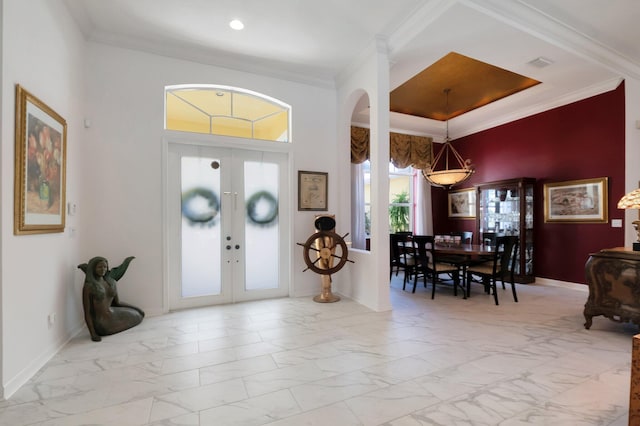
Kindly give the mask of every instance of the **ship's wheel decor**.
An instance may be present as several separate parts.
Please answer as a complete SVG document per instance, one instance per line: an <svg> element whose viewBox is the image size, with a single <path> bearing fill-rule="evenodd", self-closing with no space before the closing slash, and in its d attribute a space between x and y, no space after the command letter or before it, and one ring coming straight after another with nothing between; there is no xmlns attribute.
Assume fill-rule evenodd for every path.
<svg viewBox="0 0 640 426"><path fill-rule="evenodd" d="M348 262L354 263L348 257L348 247L344 240L348 233L343 236L341 236L334 232L335 224L335 219L331 216L319 216L315 222L316 232L309 237L305 243L296 243L303 247L303 257L307 267L304 271L310 270L321 275L322 285L322 290L320 295L314 297L314 301L322 303L328 303L340 301L340 297L331 293L331 275L339 271Z"/></svg>

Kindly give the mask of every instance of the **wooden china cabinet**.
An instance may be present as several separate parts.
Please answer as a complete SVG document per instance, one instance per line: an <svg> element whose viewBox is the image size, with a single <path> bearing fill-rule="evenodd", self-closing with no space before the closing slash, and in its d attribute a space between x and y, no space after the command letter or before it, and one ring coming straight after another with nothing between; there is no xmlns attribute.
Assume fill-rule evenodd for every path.
<svg viewBox="0 0 640 426"><path fill-rule="evenodd" d="M534 282L534 241L533 237L534 215L534 198L535 178L517 178L480 184L476 186L476 228L477 242L483 244L485 236L498 235L514 235L519 236L519 248L516 256L515 281L519 283L529 283Z"/></svg>

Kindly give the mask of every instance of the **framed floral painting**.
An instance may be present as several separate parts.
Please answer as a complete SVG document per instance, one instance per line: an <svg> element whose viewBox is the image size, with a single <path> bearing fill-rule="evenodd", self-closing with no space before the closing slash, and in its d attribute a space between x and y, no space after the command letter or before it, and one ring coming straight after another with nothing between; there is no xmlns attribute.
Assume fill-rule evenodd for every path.
<svg viewBox="0 0 640 426"><path fill-rule="evenodd" d="M14 235L63 232L65 225L66 146L67 125L65 120L42 101L19 85L16 86L15 137L14 225Z"/></svg>

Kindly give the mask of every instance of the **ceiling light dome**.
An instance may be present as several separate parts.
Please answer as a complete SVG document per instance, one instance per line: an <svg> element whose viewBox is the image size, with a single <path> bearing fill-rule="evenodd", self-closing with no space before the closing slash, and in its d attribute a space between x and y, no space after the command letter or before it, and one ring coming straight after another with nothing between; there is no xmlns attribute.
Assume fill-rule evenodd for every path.
<svg viewBox="0 0 640 426"><path fill-rule="evenodd" d="M430 165L427 169L422 171L424 177L432 186L442 187L447 189L468 179L474 172L470 159L464 160L458 152L453 147L450 142L448 124L448 118L446 124L446 135L444 143L441 149L435 157ZM449 168L449 153L451 153L458 164L458 168ZM441 158L443 158L444 153L444 169L440 170L435 170ZM447 99L447 104L446 111L448 117L448 98L450 89L444 89Z"/></svg>
<svg viewBox="0 0 640 426"><path fill-rule="evenodd" d="M244 26L243 22L237 19L235 19L231 21L230 20L229 25L230 27L235 30L241 30L245 27Z"/></svg>

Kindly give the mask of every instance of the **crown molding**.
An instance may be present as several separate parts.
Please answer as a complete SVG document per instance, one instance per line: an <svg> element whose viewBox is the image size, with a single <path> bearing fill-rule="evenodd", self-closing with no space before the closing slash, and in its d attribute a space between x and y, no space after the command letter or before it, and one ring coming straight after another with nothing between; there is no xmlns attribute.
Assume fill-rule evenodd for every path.
<svg viewBox="0 0 640 426"><path fill-rule="evenodd" d="M389 51L388 44L388 40L386 36L379 34L374 37L374 38L363 51L362 51L342 70L336 75L334 83L335 83L335 87L339 87L345 83L350 78L374 55L385 56L383 57L388 58Z"/></svg>
<svg viewBox="0 0 640 426"><path fill-rule="evenodd" d="M451 138L456 139L509 123L521 119L598 95L604 93L614 90L621 84L624 79L620 78L615 78L598 84L554 98L548 102L542 102L530 105L517 109L513 109L513 104L506 99L504 102L497 102L484 108L471 112L452 120L457 131L452 132Z"/></svg>
<svg viewBox="0 0 640 426"><path fill-rule="evenodd" d="M605 46L601 43L576 29L537 9L525 0L506 1L498 0L456 0L460 3L464 4L544 41L604 67L610 71L640 80L640 65L620 53Z"/></svg>
<svg viewBox="0 0 640 426"><path fill-rule="evenodd" d="M459 1L457 0L427 0L424 5L416 9L412 15L389 37L389 50L391 54L409 43Z"/></svg>
<svg viewBox="0 0 640 426"><path fill-rule="evenodd" d="M247 59L247 57L213 49L193 48L186 48L182 46L174 46L166 44L161 46L153 42L137 38L116 36L101 31L94 31L86 38L89 42L156 55L168 58L235 70L240 72L257 74L272 78L324 88L336 89L334 76L302 65L296 72L284 71L279 61L253 58Z"/></svg>

